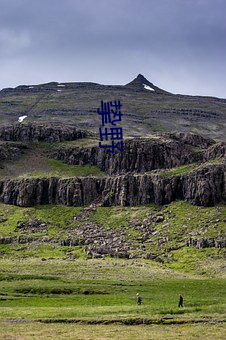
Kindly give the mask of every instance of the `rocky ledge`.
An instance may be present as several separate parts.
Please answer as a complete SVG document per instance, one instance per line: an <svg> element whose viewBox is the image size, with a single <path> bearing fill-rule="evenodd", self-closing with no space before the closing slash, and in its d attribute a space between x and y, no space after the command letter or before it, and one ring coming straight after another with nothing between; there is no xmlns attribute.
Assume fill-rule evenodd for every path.
<svg viewBox="0 0 226 340"><path fill-rule="evenodd" d="M113 153L108 152L107 148L101 148L98 146L86 147L82 148L76 147L60 147L51 152L51 157L72 165L80 165L89 164L98 166L103 171L110 175L119 175L129 173L143 173L155 170L172 168L197 162L201 163L220 157L226 156L226 143L216 143L212 140L193 134L176 133L174 134L166 134L159 136L154 136L150 138L140 138L125 140L123 153L117 150Z"/></svg>
<svg viewBox="0 0 226 340"><path fill-rule="evenodd" d="M27 146L21 143L14 143L0 142L0 161L9 160L13 160L17 158L18 158L18 156L25 153L27 149Z"/></svg>
<svg viewBox="0 0 226 340"><path fill-rule="evenodd" d="M38 204L59 204L75 206L81 206L90 204L98 200L104 206L119 205L128 206L148 204L153 202L160 205L167 204L177 199L181 199L197 205L210 206L226 198L226 163L224 158L226 153L226 143L216 143L212 140L191 134L181 134L167 134L150 138L124 140L124 152L109 153L106 148L92 147L83 148L67 147L58 147L51 151L50 157L61 160L69 164L87 164L96 165L108 174L104 177L73 177L65 179L55 177L47 178L29 178L0 180L0 201L9 204L24 206L32 206ZM30 140L61 141L67 139L75 139L87 135L75 129L62 128L58 130L53 127L45 127L22 124L17 129L15 125L8 130L0 130L0 139L11 139ZM195 170L172 176L165 176L163 170L189 164L195 163ZM14 151L4 146L0 150L0 159L7 159ZM215 160L205 165L200 164L209 160ZM19 148L18 143L14 143L17 149Z"/></svg>
<svg viewBox="0 0 226 340"><path fill-rule="evenodd" d="M144 175L130 174L118 176L94 177L75 177L66 179L62 179L54 177L50 178L12 179L4 181L0 181L0 201L8 204L12 204L22 206L32 206L38 204L60 204L72 206L81 206L90 204L96 201L101 201L103 206L119 205L126 206L135 206L144 204L148 204L153 202L160 205L167 204L177 199L185 200L193 204L205 206L211 206L222 200L226 200L226 164L212 164L197 169L185 174L168 177L153 174L149 175Z"/></svg>
<svg viewBox="0 0 226 340"><path fill-rule="evenodd" d="M60 148L51 153L51 157L63 161L68 164L82 165L85 164L97 165L102 170L106 172L110 175L123 174L130 172L142 173L156 169L163 169L176 167L182 165L199 161L202 159L202 155L201 151L195 151L189 146L179 141L163 138L152 138L148 139L140 139L124 140L124 151L122 152L117 150L113 153L108 152L106 148L103 149L98 146L93 147L79 148L68 147Z"/></svg>
<svg viewBox="0 0 226 340"><path fill-rule="evenodd" d="M3 126L0 127L0 140L7 141L37 142L40 141L51 142L60 142L68 140L75 140L80 138L84 138L91 135L89 132L80 130L73 126L60 126L52 124L51 126L38 124L32 124L18 123L18 124Z"/></svg>

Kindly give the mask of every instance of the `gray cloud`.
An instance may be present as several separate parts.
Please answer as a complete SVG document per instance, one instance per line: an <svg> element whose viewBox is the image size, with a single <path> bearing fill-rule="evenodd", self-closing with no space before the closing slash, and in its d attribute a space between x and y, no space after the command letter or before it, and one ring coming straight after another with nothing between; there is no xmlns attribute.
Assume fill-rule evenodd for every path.
<svg viewBox="0 0 226 340"><path fill-rule="evenodd" d="M226 68L225 64L226 56L226 25L225 20L226 4L224 0L73 0L0 0L0 62L1 76L0 87L16 86L20 84L32 84L51 81L92 81L109 84L124 84L128 82L139 73L143 73L148 79L164 89L177 93L211 95L222 97L226 97Z"/></svg>

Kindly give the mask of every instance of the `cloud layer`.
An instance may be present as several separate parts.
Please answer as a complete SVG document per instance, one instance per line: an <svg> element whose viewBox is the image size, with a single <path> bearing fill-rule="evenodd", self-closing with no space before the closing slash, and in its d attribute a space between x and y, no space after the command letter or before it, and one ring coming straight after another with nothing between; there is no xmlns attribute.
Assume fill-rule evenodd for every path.
<svg viewBox="0 0 226 340"><path fill-rule="evenodd" d="M152 82L166 90L176 93L210 95L226 98L226 23L225 19L226 5L225 0L72 0L0 0L0 65L1 73L0 88L16 86L22 84L34 84L52 81L91 81L107 84L124 84L132 80L138 73L142 73Z"/></svg>

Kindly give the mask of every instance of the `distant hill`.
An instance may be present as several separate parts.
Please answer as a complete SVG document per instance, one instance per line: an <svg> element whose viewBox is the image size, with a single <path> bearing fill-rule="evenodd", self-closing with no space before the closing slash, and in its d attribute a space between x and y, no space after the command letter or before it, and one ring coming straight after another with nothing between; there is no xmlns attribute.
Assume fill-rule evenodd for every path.
<svg viewBox="0 0 226 340"><path fill-rule="evenodd" d="M45 84L35 85L22 85L15 88L7 88L0 91L0 124L17 123L20 116L27 116L22 123L36 122L39 123L53 123L71 126L72 125L81 130L88 130L96 134L101 123L100 117L97 113L97 109L101 104L101 100L105 101L121 100L123 117L120 126L123 128L124 136L137 137L142 137L149 136L154 132L191 132L199 134L219 140L225 140L226 132L226 99L221 99L213 97L178 95L167 92L146 79L143 75L139 74L135 79L125 85L104 85L88 82L61 83L53 82Z"/></svg>

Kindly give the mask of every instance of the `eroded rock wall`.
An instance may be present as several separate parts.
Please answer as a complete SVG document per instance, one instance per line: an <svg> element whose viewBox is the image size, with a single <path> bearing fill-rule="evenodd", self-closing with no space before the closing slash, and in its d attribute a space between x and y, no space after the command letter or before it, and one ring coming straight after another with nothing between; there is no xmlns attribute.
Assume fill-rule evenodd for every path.
<svg viewBox="0 0 226 340"><path fill-rule="evenodd" d="M130 172L142 173L154 170L155 169L163 169L175 167L182 165L202 160L202 153L198 151L195 152L191 147L178 141L157 139L153 138L154 139L140 139L128 140L124 142L124 151L122 152L116 150L115 153L108 152L107 149L102 149L98 146L94 147L80 148L62 148L54 151L51 156L68 164L90 164L99 166L104 171L110 175L123 174Z"/></svg>
<svg viewBox="0 0 226 340"><path fill-rule="evenodd" d="M81 131L74 127L68 126L57 126L53 125L49 126L48 125L32 124L19 124L3 126L0 127L0 140L7 141L18 141L29 142L27 141L36 142L40 141L51 142L60 142L68 140L75 140L79 138L85 138L91 134L86 131Z"/></svg>
<svg viewBox="0 0 226 340"><path fill-rule="evenodd" d="M208 167L202 168L185 175L181 175L167 178L154 175L141 175L131 174L118 176L96 177L81 177L65 179L54 178L43 178L23 179L0 181L0 200L5 203L23 206L32 206L38 204L60 204L74 206L80 206L90 204L100 199L104 206L116 205L129 206L136 206L153 202L162 205L177 199L183 199L196 205L209 206L213 205L221 200L226 198L226 165L220 164L218 165L209 165Z"/></svg>

